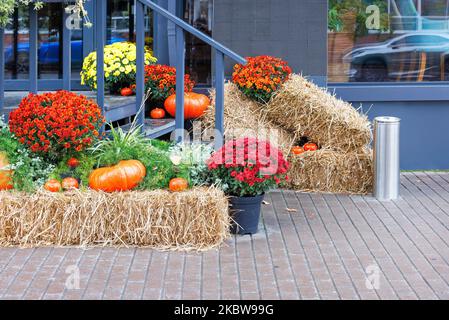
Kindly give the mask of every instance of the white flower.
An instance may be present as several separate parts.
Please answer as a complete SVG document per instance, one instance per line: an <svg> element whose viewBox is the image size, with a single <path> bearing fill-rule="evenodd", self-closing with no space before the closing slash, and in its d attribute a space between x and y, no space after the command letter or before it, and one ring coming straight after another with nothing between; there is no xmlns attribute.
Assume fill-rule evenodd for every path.
<svg viewBox="0 0 449 320"><path fill-rule="evenodd" d="M174 154L173 153L170 157L170 159L175 166L176 166L180 165L182 161L182 157Z"/></svg>

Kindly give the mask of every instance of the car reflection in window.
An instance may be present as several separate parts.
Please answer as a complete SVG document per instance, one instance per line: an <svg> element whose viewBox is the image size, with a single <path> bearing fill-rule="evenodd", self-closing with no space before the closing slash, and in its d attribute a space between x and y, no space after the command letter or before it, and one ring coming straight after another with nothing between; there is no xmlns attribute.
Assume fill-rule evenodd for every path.
<svg viewBox="0 0 449 320"><path fill-rule="evenodd" d="M59 64L61 59L59 47L60 45L59 34L49 36L48 40L40 45L38 51L38 59L39 63L49 65L55 65ZM17 61L15 61L14 48L12 45L5 48L5 64L7 69L15 64L19 64L18 69L22 72L27 73L29 69L29 58L30 46L28 41L19 43L17 50ZM77 66L81 66L84 58L83 53L83 38L81 30L73 31L71 43L71 60L73 65ZM126 41L127 39L118 36L111 39L108 39L107 44L113 44L111 43Z"/></svg>
<svg viewBox="0 0 449 320"><path fill-rule="evenodd" d="M349 74L348 75L351 82L376 82L399 81L434 81L449 80L449 34L421 32L419 33L410 33L393 38L388 41L355 47L343 57L343 62L350 64Z"/></svg>

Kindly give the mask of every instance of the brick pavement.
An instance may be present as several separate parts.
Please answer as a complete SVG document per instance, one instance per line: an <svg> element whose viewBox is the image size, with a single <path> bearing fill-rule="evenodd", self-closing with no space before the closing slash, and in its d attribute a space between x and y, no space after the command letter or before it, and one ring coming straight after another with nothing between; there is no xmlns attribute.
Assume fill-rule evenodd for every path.
<svg viewBox="0 0 449 320"><path fill-rule="evenodd" d="M147 249L125 248L102 248L86 249L72 248L0 249L0 298L5 299L449 299L449 173L407 173L402 175L402 199L391 202L379 202L369 196L353 196L326 194L307 194L288 191L274 191L266 196L260 233L253 236L233 237L221 249L198 254L194 253L160 252ZM79 271L79 288L75 277ZM377 290L371 287L378 284Z"/></svg>

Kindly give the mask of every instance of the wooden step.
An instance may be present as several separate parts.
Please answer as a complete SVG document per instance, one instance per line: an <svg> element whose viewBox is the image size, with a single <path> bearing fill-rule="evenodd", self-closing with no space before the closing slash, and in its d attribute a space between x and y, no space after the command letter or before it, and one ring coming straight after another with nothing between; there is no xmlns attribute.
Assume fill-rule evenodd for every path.
<svg viewBox="0 0 449 320"><path fill-rule="evenodd" d="M153 139L164 135L170 133L175 130L175 119L145 119L144 132L146 137ZM124 131L128 131L131 125L132 124L126 124L119 127Z"/></svg>

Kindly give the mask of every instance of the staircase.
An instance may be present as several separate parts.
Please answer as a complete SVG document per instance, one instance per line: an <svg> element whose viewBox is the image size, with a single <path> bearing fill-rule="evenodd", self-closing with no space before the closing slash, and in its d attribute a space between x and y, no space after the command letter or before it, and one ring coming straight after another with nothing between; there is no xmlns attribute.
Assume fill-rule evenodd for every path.
<svg viewBox="0 0 449 320"><path fill-rule="evenodd" d="M213 48L216 97L215 101L216 107L216 128L215 145L217 149L223 144L224 92L224 58L228 57L238 63L246 64L246 60L242 57L205 34L199 31L162 7L150 0L136 0L136 40L137 54L136 97L124 99L120 97L114 97L105 95L104 68L104 47L106 43L106 23L107 1L96 1L95 2L95 11L97 15L95 26L97 61L97 85L98 89L94 97L102 109L107 121L115 121L135 116L137 115L137 124L142 125L144 133L151 138L156 138L171 132L175 131L176 140L181 141L184 136L184 87L185 65L185 34L189 33L198 38ZM177 72L176 87L181 89L176 91L176 119L172 120L157 121L145 118L144 112L138 113L145 95L144 57L145 37L145 30L144 25L146 8L153 10L153 14L162 16L175 26L176 42L176 66ZM37 12L30 7L30 24L29 33L30 45L29 92L38 93L38 19ZM64 90L71 91L71 31L63 22L63 73L62 86ZM10 111L11 106L5 107L4 54L0 54L0 115ZM0 52L4 52L4 30L0 28ZM82 93L89 96L93 94Z"/></svg>

